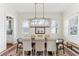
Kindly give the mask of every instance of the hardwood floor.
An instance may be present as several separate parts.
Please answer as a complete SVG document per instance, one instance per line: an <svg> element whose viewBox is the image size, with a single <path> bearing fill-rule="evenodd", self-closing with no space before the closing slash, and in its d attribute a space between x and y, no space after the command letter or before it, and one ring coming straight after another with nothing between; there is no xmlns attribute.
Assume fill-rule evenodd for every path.
<svg viewBox="0 0 79 59"><path fill-rule="evenodd" d="M65 53L63 53L63 50L59 50L58 52L59 53L55 55L51 52L46 53L44 56L78 56L78 54L77 54L73 51L69 50L69 48L65 47ZM35 55L35 53L32 53L32 56L38 56L43 56L42 52L37 52L37 54ZM25 56L30 56L30 52L26 52L25 50ZM17 56L22 56L22 50L20 50L20 54Z"/></svg>
<svg viewBox="0 0 79 59"><path fill-rule="evenodd" d="M11 44L7 44L7 48L9 49L7 49L1 53L1 56L23 56L23 49L19 49L18 52L16 52L17 48L15 43L15 45ZM59 49L58 54L55 55L57 56L78 56L79 54L78 54L72 50L68 48L65 46L65 52L64 54L62 50L60 50ZM43 56L42 52L37 52L37 54L35 55L35 51L31 51L33 52L32 55L31 54L31 52L26 52L25 50L25 56L38 56ZM44 53L44 56L55 56L53 53L49 52L48 51L48 54L46 50Z"/></svg>

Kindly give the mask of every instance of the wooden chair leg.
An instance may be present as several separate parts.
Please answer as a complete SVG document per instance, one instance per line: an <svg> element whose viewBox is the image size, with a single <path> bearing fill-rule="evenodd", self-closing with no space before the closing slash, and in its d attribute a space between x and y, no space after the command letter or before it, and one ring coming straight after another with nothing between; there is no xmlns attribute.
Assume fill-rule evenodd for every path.
<svg viewBox="0 0 79 59"><path fill-rule="evenodd" d="M32 51L30 52L31 54L32 57Z"/></svg>
<svg viewBox="0 0 79 59"><path fill-rule="evenodd" d="M44 51L43 52L43 56L45 56Z"/></svg>
<svg viewBox="0 0 79 59"><path fill-rule="evenodd" d="M23 56L25 56L24 49L23 51Z"/></svg>
<svg viewBox="0 0 79 59"><path fill-rule="evenodd" d="M47 52L47 57L48 55L48 50Z"/></svg>
<svg viewBox="0 0 79 59"><path fill-rule="evenodd" d="M56 51L54 51L54 56L56 56Z"/></svg>
<svg viewBox="0 0 79 59"><path fill-rule="evenodd" d="M52 56L53 54L54 56L54 52L52 51L50 51Z"/></svg>
<svg viewBox="0 0 79 59"><path fill-rule="evenodd" d="M47 57L48 55L48 50L46 53Z"/></svg>
<svg viewBox="0 0 79 59"><path fill-rule="evenodd" d="M44 54L46 57L47 55L47 51L45 49Z"/></svg>
<svg viewBox="0 0 79 59"><path fill-rule="evenodd" d="M36 53L37 55L37 51L35 51L35 56L37 56Z"/></svg>
<svg viewBox="0 0 79 59"><path fill-rule="evenodd" d="M63 46L63 54L65 54L65 51Z"/></svg>

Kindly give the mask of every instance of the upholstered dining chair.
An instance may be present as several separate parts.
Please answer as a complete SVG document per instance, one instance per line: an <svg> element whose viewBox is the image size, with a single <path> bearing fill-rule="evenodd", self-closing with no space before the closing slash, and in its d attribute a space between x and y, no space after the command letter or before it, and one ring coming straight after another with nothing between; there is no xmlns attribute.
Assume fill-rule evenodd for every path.
<svg viewBox="0 0 79 59"><path fill-rule="evenodd" d="M30 52L30 55L32 55L32 44L31 46L32 43L30 39L26 40L25 38L23 41L23 57L25 55L25 51L28 52Z"/></svg>
<svg viewBox="0 0 79 59"><path fill-rule="evenodd" d="M36 40L35 45L35 55L37 55L37 52L42 52L43 57L44 56L45 46L45 41L43 40Z"/></svg>
<svg viewBox="0 0 79 59"><path fill-rule="evenodd" d="M49 51L50 52L54 55L56 55L56 40L47 40L47 56Z"/></svg>
<svg viewBox="0 0 79 59"><path fill-rule="evenodd" d="M19 51L23 49L23 47L22 38L18 38L17 41L17 46L16 53L19 55L21 51Z"/></svg>
<svg viewBox="0 0 79 59"><path fill-rule="evenodd" d="M65 53L64 50L64 39L58 39L56 42L57 50L56 54L58 54L58 50L63 50L63 53Z"/></svg>

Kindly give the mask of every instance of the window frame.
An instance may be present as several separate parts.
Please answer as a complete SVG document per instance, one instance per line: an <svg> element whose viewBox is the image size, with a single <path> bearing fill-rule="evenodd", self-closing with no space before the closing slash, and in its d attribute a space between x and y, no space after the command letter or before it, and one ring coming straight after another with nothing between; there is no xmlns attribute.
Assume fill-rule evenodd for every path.
<svg viewBox="0 0 79 59"><path fill-rule="evenodd" d="M51 20L51 32L53 34L57 34L57 31L58 27L57 29L58 23L57 25L57 20ZM53 27L52 22L55 21L55 25ZM52 29L56 29L54 31L56 32L52 32L54 30Z"/></svg>

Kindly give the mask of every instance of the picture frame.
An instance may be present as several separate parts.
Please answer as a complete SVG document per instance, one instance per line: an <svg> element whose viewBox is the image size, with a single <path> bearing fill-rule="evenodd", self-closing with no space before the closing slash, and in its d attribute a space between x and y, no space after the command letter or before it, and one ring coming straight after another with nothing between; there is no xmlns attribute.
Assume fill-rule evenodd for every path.
<svg viewBox="0 0 79 59"><path fill-rule="evenodd" d="M45 27L35 27L35 34L45 34Z"/></svg>

